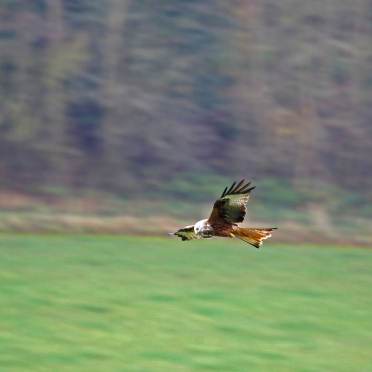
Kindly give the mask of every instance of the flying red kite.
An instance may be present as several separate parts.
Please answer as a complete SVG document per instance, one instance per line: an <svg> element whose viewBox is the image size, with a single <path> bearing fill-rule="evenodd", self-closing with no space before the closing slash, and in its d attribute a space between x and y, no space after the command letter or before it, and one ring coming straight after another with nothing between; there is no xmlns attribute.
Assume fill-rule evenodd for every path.
<svg viewBox="0 0 372 372"><path fill-rule="evenodd" d="M244 179L238 183L234 182L229 189L226 187L221 196L214 204L211 214L208 219L204 219L199 221L193 225L186 226L171 234L180 237L183 241L195 239L210 238L214 236L234 238L238 238L258 248L262 245L263 241L271 236L271 232L277 228L254 228L240 227L236 224L243 222L246 212L246 206L250 196L250 193L256 186L251 187L251 182L245 183Z"/></svg>

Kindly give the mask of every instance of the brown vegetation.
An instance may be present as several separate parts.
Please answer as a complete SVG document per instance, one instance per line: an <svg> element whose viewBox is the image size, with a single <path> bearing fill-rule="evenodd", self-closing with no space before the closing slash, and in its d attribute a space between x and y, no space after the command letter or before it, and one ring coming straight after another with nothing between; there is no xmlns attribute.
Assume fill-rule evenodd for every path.
<svg viewBox="0 0 372 372"><path fill-rule="evenodd" d="M264 185L262 193L258 193L257 215L259 219L306 225L311 219L316 229L331 230L340 224L362 225L372 217L372 139L372 5L369 0L323 1L285 1L161 1L155 6L132 0L86 0L22 1L0 3L0 204L2 209L22 211L22 205L32 205L35 211L51 204L58 213L99 215L106 212L137 216L137 209L150 216L166 215L180 220L195 216L199 202L210 203L217 191L233 178L248 177ZM132 204L132 208L119 211L115 197ZM165 203L168 209L158 210ZM193 211L184 209L193 204Z"/></svg>

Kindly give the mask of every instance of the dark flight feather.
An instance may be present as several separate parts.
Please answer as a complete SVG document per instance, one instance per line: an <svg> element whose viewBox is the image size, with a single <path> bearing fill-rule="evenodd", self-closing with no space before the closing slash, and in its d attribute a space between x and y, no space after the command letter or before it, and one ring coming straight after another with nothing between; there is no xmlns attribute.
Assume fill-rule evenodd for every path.
<svg viewBox="0 0 372 372"><path fill-rule="evenodd" d="M216 223L235 223L242 222L246 214L246 205L248 201L250 192L255 188L255 186L251 186L251 182L247 182L243 179L237 183L236 181L228 188L226 187L223 192L221 196L215 203L209 220L211 224Z"/></svg>

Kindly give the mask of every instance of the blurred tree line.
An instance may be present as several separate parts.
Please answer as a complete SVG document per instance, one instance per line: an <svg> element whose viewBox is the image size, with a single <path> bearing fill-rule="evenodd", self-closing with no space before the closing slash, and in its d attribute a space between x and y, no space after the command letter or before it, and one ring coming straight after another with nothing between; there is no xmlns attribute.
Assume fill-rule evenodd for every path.
<svg viewBox="0 0 372 372"><path fill-rule="evenodd" d="M130 0L0 0L0 187L43 193L55 187L73 190L90 189L133 195L146 191L177 193L180 188L179 179L188 179L190 174L231 177L244 176L268 180L278 187L310 192L325 185L362 194L371 199L372 167L372 0L230 0L188 0L136 1Z"/></svg>

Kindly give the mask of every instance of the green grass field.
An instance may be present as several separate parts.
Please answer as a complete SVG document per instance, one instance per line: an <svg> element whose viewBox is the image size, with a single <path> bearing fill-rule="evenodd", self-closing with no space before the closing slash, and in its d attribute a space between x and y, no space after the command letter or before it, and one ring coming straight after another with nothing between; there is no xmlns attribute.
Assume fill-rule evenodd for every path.
<svg viewBox="0 0 372 372"><path fill-rule="evenodd" d="M372 371L372 250L342 247L273 245L270 241L259 251L240 242L221 240L182 242L171 239L93 236L56 236L0 235L0 371L286 371Z"/></svg>

